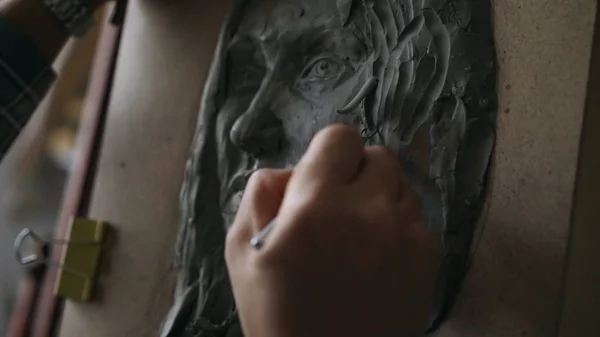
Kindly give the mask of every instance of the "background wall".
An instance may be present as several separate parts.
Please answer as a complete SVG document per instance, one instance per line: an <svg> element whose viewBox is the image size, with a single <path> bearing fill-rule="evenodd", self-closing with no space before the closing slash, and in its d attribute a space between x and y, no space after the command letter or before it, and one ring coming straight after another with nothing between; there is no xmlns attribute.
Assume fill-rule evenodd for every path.
<svg viewBox="0 0 600 337"><path fill-rule="evenodd" d="M500 101L497 129L498 141L495 152L487 215L473 261L473 266L463 286L463 290L449 321L439 333L439 337L470 336L530 336L548 337L556 335L562 296L561 290L570 219L571 206L584 108L596 8L596 0L540 0L536 1L500 0L494 2L495 33L499 75L498 90Z"/></svg>

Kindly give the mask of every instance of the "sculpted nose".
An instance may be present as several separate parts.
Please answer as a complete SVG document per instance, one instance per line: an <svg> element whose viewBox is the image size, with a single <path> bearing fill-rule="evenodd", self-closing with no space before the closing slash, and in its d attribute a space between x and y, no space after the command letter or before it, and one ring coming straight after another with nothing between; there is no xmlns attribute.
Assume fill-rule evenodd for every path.
<svg viewBox="0 0 600 337"><path fill-rule="evenodd" d="M251 155L258 156L279 151L283 135L281 121L275 117L271 111L267 110L247 112L237 119L233 127L230 132L230 138L232 143L239 148Z"/></svg>
<svg viewBox="0 0 600 337"><path fill-rule="evenodd" d="M276 117L270 107L274 99L275 85L272 80L272 75L267 75L260 88L249 107L235 122L230 132L230 140L236 146L251 155L258 156L279 151L283 137L283 130L281 120Z"/></svg>

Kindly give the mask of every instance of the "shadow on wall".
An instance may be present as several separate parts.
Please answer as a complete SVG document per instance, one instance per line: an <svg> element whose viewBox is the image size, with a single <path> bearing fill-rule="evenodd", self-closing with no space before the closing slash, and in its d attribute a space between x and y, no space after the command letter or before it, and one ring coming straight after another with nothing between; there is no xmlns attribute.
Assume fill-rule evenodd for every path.
<svg viewBox="0 0 600 337"><path fill-rule="evenodd" d="M450 314L451 319L444 323L439 334L448 337L476 336L492 327L497 328L500 322L508 322L501 328L511 333L517 330L521 331L520 336L553 336L556 332L556 326L547 323L558 315L560 296L561 279L547 278L546 282L540 283L539 280L551 270L561 269L562 265L555 262L562 260L564 249L564 242L537 237L524 238L518 230L506 231L510 227L523 227L523 223L518 220L510 221L492 211L486 221L485 230L481 235L473 265L463 283L456 303ZM524 303L522 299L527 297L544 298L543 302L531 303ZM496 200L492 197L488 202L503 203L507 201ZM495 209L509 209L508 204ZM544 223L538 223L539 227L543 227ZM480 282L483 278L489 282ZM532 292L538 293L532 296Z"/></svg>

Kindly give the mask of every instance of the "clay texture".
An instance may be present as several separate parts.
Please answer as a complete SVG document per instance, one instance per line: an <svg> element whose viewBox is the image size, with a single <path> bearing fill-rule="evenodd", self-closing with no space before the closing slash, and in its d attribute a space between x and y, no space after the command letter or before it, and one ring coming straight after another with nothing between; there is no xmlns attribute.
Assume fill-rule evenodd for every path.
<svg viewBox="0 0 600 337"><path fill-rule="evenodd" d="M467 270L471 242L483 201L486 174L494 142L494 125L497 103L495 88L495 55L492 37L490 0L288 0L236 0L224 24L204 92L197 131L192 147L181 195L181 222L175 262L179 272L175 303L164 323L162 336L242 336L228 279L223 253L225 235L233 220L249 175L259 167L292 168L301 157L315 133L334 122L352 125L364 136L366 145L385 144L396 153L403 166L406 179L421 199L424 224L437 233L444 246L444 261L440 271L434 309L431 315L430 332L439 324L450 307Z"/></svg>

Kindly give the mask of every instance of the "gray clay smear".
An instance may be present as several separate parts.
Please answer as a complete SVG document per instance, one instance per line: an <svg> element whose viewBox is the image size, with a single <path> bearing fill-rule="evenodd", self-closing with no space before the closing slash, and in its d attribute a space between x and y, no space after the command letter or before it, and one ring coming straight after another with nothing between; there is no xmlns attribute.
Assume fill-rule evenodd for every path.
<svg viewBox="0 0 600 337"><path fill-rule="evenodd" d="M179 272L175 303L164 323L162 336L242 336L223 256L225 234L232 222L249 175L256 169L265 167L290 168L299 160L315 133L333 123L353 125L364 137L366 145L384 144L397 153L409 182L421 199L424 224L437 233L444 244L444 261L439 277L434 310L431 314L430 332L437 327L451 307L467 268L474 229L482 207L486 175L494 142L494 126L497 104L495 88L495 55L492 37L490 0L236 0L222 30L200 109L199 122L188 163L181 195L181 223L175 262Z"/></svg>

